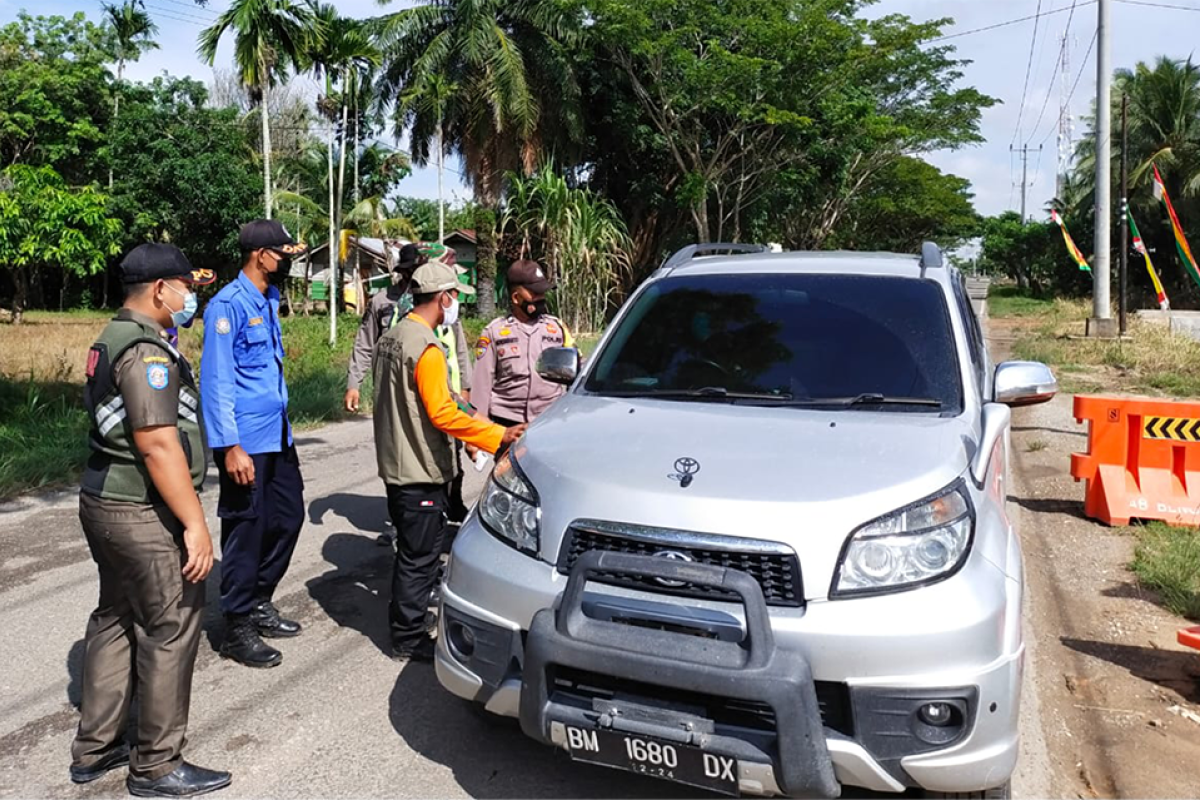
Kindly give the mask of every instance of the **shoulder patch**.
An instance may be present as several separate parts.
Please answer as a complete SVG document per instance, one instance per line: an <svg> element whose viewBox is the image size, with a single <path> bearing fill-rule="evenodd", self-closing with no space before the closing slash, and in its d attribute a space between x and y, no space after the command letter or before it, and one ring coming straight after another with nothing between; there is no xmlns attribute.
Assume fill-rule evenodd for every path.
<svg viewBox="0 0 1200 800"><path fill-rule="evenodd" d="M96 345L89 349L85 371L86 378L90 378L94 377L96 368L99 362L101 355L101 349L104 345Z"/></svg>
<svg viewBox="0 0 1200 800"><path fill-rule="evenodd" d="M153 389L161 391L167 387L169 383L169 374L166 366L161 364L152 364L146 367L148 385Z"/></svg>
<svg viewBox="0 0 1200 800"><path fill-rule="evenodd" d="M149 355L142 358L144 364L161 364L165 365L170 364L170 359L163 356Z"/></svg>
<svg viewBox="0 0 1200 800"><path fill-rule="evenodd" d="M218 334L225 335L229 333L231 329L231 325L229 319L225 317L217 318L215 328Z"/></svg>

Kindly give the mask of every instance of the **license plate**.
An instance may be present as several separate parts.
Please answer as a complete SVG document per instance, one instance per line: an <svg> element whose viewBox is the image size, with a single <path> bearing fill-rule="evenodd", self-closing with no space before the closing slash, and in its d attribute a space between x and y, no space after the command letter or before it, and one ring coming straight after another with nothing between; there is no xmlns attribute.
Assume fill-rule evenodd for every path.
<svg viewBox="0 0 1200 800"><path fill-rule="evenodd" d="M568 749L573 759L672 781L730 795L738 795L738 764L736 758L705 752L699 748L651 738L598 729L579 728L565 725Z"/></svg>

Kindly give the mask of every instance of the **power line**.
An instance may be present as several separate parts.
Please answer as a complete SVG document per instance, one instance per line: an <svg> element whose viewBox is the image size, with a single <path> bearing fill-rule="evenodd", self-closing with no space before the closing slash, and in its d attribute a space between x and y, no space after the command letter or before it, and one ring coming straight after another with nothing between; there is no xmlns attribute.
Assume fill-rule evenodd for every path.
<svg viewBox="0 0 1200 800"><path fill-rule="evenodd" d="M1117 0L1117 2L1133 5L1196 12L1200 12L1200 7L1178 5L1156 2L1152 2L1149 0Z"/></svg>
<svg viewBox="0 0 1200 800"><path fill-rule="evenodd" d="M171 15L169 18L175 19L181 21L188 21L197 24L211 25L215 20L207 18L196 16L184 11L166 7L154 5L153 3L144 3L144 7L162 15Z"/></svg>
<svg viewBox="0 0 1200 800"><path fill-rule="evenodd" d="M213 10L188 2L183 2L180 0L157 0L163 2L183 8L202 15L208 15L215 19L219 14Z"/></svg>
<svg viewBox="0 0 1200 800"><path fill-rule="evenodd" d="M1018 118L1010 144L1015 143L1021 132L1023 115L1036 45L1038 29L1041 15L1042 0L1038 0L1034 20L1034 24L1021 101Z"/></svg>
<svg viewBox="0 0 1200 800"><path fill-rule="evenodd" d="M926 44L931 44L1006 27L1037 19L1067 12L1066 7L1028 16L1013 19L969 30L951 34L930 40ZM1080 8L1096 4L1097 0L1088 0L1078 4ZM1133 0L1119 0L1123 2L1130 2Z"/></svg>
<svg viewBox="0 0 1200 800"><path fill-rule="evenodd" d="M1054 71L1049 82L1050 87L1047 92L1045 100L1038 116L1037 120L1031 130L1031 139L1034 138L1046 111L1051 96L1053 92L1053 85L1055 80L1062 65L1063 55L1067 45L1068 38L1072 24L1074 13L1078 0L1074 1L1070 9L1070 14L1067 21L1063 41L1060 47Z"/></svg>
<svg viewBox="0 0 1200 800"><path fill-rule="evenodd" d="M1087 67L1087 61L1096 43L1098 31L1094 32L1088 48L1082 60L1081 66L1074 83L1072 89L1067 98L1065 106L1069 107L1071 101L1077 89L1083 74ZM1055 130L1052 127L1040 144L1044 144Z"/></svg>

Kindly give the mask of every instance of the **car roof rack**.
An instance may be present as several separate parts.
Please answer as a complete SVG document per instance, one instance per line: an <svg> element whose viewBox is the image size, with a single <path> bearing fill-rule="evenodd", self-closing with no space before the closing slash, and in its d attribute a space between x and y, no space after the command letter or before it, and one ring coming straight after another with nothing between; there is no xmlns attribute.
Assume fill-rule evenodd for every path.
<svg viewBox="0 0 1200 800"><path fill-rule="evenodd" d="M922 244L920 259L921 277L924 277L926 269L931 268L939 269L944 267L943 253L940 247L934 242L927 241Z"/></svg>
<svg viewBox="0 0 1200 800"><path fill-rule="evenodd" d="M769 251L768 245L748 243L711 242L689 245L682 248L669 257L663 264L660 270L667 271L684 265L697 256L725 252L736 254L764 253Z"/></svg>

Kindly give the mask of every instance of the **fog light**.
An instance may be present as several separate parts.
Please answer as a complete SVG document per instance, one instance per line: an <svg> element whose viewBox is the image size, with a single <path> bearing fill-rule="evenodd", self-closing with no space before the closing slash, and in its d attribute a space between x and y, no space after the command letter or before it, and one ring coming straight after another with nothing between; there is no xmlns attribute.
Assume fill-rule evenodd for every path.
<svg viewBox="0 0 1200 800"><path fill-rule="evenodd" d="M953 722L954 710L949 704L937 702L926 704L920 707L918 713L921 721L928 725L935 727L945 727Z"/></svg>
<svg viewBox="0 0 1200 800"><path fill-rule="evenodd" d="M475 643L475 635L470 628L455 619L449 622L446 627L449 643L456 654L462 658L470 658L473 654Z"/></svg>

